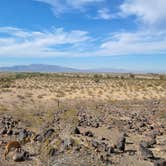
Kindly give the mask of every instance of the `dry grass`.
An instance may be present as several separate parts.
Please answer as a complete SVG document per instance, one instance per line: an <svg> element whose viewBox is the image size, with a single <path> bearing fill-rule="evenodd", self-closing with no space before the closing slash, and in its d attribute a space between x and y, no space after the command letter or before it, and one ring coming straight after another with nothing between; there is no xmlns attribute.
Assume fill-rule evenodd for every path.
<svg viewBox="0 0 166 166"><path fill-rule="evenodd" d="M19 117L26 122L27 122L27 126L31 126L35 130L41 127L44 122L46 122L52 118L54 112L58 110L58 101L60 101L60 106L63 107L64 102L69 100L76 101L82 100L87 101L93 100L102 102L106 101L109 102L113 102L127 100L131 101L135 100L156 99L160 99L165 98L166 94L166 83L165 76L155 75L131 75L125 74L121 75L109 74L101 74L103 75L95 74L51 74L29 73L4 73L0 73L0 114L5 114L6 112L14 116Z"/></svg>

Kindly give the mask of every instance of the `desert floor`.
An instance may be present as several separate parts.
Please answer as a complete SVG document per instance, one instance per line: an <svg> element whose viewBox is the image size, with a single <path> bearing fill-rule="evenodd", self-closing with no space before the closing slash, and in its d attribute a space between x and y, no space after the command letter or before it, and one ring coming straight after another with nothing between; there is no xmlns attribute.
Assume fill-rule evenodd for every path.
<svg viewBox="0 0 166 166"><path fill-rule="evenodd" d="M150 166L159 163L161 164L166 157L166 80L164 75L144 74L101 74L61 73L57 74L27 73L0 73L0 156L0 165L5 166L11 165L32 166L85 166L115 165L120 166ZM7 156L6 161L3 156L7 142L16 140L21 143L21 152L11 151ZM27 137L31 139L31 142L24 143ZM119 147L125 146L124 150Z"/></svg>

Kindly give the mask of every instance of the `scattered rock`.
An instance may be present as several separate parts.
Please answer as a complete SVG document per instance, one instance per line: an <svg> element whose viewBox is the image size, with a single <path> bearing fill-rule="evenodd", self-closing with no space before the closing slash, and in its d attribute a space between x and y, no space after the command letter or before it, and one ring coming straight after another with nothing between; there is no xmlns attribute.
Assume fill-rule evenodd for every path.
<svg viewBox="0 0 166 166"><path fill-rule="evenodd" d="M43 138L43 136L39 134L35 136L34 141L38 142L42 142Z"/></svg>
<svg viewBox="0 0 166 166"><path fill-rule="evenodd" d="M34 139L34 141L42 142L44 140L48 139L55 131L55 130L51 128L51 129L46 130L46 131L36 135Z"/></svg>
<svg viewBox="0 0 166 166"><path fill-rule="evenodd" d="M76 127L73 132L73 134L81 134L79 129L80 128Z"/></svg>
<svg viewBox="0 0 166 166"><path fill-rule="evenodd" d="M13 130L8 130L7 133L7 135L12 135L13 134Z"/></svg>
<svg viewBox="0 0 166 166"><path fill-rule="evenodd" d="M110 155L115 152L114 149L114 148L115 147L111 146L107 148L107 154Z"/></svg>
<svg viewBox="0 0 166 166"><path fill-rule="evenodd" d="M16 152L13 156L13 160L17 162L21 162L26 160L25 159L24 152Z"/></svg>
<svg viewBox="0 0 166 166"><path fill-rule="evenodd" d="M54 148L51 148L49 151L48 155L51 157L56 156L54 155L58 154L58 150Z"/></svg>
<svg viewBox="0 0 166 166"><path fill-rule="evenodd" d="M150 146L149 142L142 140L140 143L140 145L146 148L151 148L151 144Z"/></svg>
<svg viewBox="0 0 166 166"><path fill-rule="evenodd" d="M74 139L70 138L67 138L62 141L64 149L70 149L68 148L73 147L75 142Z"/></svg>
<svg viewBox="0 0 166 166"><path fill-rule="evenodd" d="M86 131L84 134L85 136L92 137L94 136L92 132L93 131Z"/></svg>
<svg viewBox="0 0 166 166"><path fill-rule="evenodd" d="M7 134L7 129L5 128L1 131L1 135Z"/></svg>
<svg viewBox="0 0 166 166"><path fill-rule="evenodd" d="M103 152L107 151L107 144L104 142L99 142L97 148L98 153L99 152Z"/></svg>
<svg viewBox="0 0 166 166"><path fill-rule="evenodd" d="M160 160L158 160L154 162L154 166L166 166L166 160L162 159Z"/></svg>
<svg viewBox="0 0 166 166"><path fill-rule="evenodd" d="M118 150L125 152L123 151L125 151L125 147L126 139L123 133L122 133L119 138L116 146Z"/></svg>
<svg viewBox="0 0 166 166"><path fill-rule="evenodd" d="M92 147L97 148L99 143L97 143L99 142L93 139L91 143L92 145Z"/></svg>
<svg viewBox="0 0 166 166"><path fill-rule="evenodd" d="M140 144L139 145L139 149L141 156L144 160L150 159L154 159L154 156L152 151Z"/></svg>
<svg viewBox="0 0 166 166"><path fill-rule="evenodd" d="M150 140L146 141L142 140L140 143L143 147L148 148L150 148L157 143L155 138L153 137L154 138L150 138Z"/></svg>
<svg viewBox="0 0 166 166"><path fill-rule="evenodd" d="M52 129L48 129L46 132L45 131L43 135L45 139L46 139L52 135L55 131L55 130L51 128Z"/></svg>
<svg viewBox="0 0 166 166"><path fill-rule="evenodd" d="M28 132L24 129L23 129L19 132L18 139L18 140L23 141L27 136L28 138Z"/></svg>

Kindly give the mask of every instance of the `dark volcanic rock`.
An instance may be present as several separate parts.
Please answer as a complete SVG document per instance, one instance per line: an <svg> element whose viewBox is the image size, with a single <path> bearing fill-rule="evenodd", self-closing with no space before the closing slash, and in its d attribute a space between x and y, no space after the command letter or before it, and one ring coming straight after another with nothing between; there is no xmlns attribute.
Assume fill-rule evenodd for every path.
<svg viewBox="0 0 166 166"><path fill-rule="evenodd" d="M146 141L142 140L140 143L143 147L148 148L150 148L157 143L155 138L153 137L154 138L150 138L150 140Z"/></svg>
<svg viewBox="0 0 166 166"><path fill-rule="evenodd" d="M2 135L7 134L7 129L5 127L1 132Z"/></svg>
<svg viewBox="0 0 166 166"><path fill-rule="evenodd" d="M22 129L19 133L18 138L21 142L23 140L28 136L28 132L24 129Z"/></svg>
<svg viewBox="0 0 166 166"><path fill-rule="evenodd" d="M81 134L79 129L80 128L76 127L73 132L73 134Z"/></svg>
<svg viewBox="0 0 166 166"><path fill-rule="evenodd" d="M116 146L118 150L125 152L123 151L125 151L125 147L126 139L124 135L125 134L121 134L119 138Z"/></svg>
<svg viewBox="0 0 166 166"><path fill-rule="evenodd" d="M151 138L151 140L149 142L150 145L152 146L156 144L157 143L156 138L152 137L154 138Z"/></svg>
<svg viewBox="0 0 166 166"><path fill-rule="evenodd" d="M150 159L154 159L154 156L152 151L145 147L140 144L139 147L139 148L141 155L142 156L144 160Z"/></svg>
<svg viewBox="0 0 166 166"><path fill-rule="evenodd" d="M13 130L8 130L7 133L7 135L12 135L13 134Z"/></svg>
<svg viewBox="0 0 166 166"><path fill-rule="evenodd" d="M13 160L17 162L25 161L25 157L23 152L16 152L13 156Z"/></svg>
<svg viewBox="0 0 166 166"><path fill-rule="evenodd" d="M49 151L48 155L51 157L57 155L58 154L58 150L54 148L51 148Z"/></svg>
<svg viewBox="0 0 166 166"><path fill-rule="evenodd" d="M154 162L154 166L166 166L166 160L160 159L162 160L158 160Z"/></svg>
<svg viewBox="0 0 166 166"><path fill-rule="evenodd" d="M92 143L92 147L97 148L98 144L99 145L98 141L94 140L92 140L91 145Z"/></svg>
<svg viewBox="0 0 166 166"><path fill-rule="evenodd" d="M55 130L51 128L52 129L48 129L46 132L45 131L43 135L45 139L46 139L52 135L55 131Z"/></svg>
<svg viewBox="0 0 166 166"><path fill-rule="evenodd" d="M94 136L92 132L93 131L86 131L84 134L85 136L92 137Z"/></svg>
<svg viewBox="0 0 166 166"><path fill-rule="evenodd" d="M115 147L111 146L107 148L107 154L110 155L113 153L114 153L114 148Z"/></svg>
<svg viewBox="0 0 166 166"><path fill-rule="evenodd" d="M140 143L140 145L146 148L151 148L151 144L150 146L149 142L145 141L142 140Z"/></svg>
<svg viewBox="0 0 166 166"><path fill-rule="evenodd" d="M43 136L39 134L35 136L34 141L42 142L43 138Z"/></svg>
<svg viewBox="0 0 166 166"><path fill-rule="evenodd" d="M44 140L48 139L55 131L55 130L51 128L51 129L46 130L46 131L36 135L34 139L34 141L42 142Z"/></svg>

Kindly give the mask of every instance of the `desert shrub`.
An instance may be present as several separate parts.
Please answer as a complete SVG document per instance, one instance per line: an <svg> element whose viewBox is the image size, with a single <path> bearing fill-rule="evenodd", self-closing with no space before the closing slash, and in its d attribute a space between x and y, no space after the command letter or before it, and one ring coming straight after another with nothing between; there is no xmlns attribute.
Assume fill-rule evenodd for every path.
<svg viewBox="0 0 166 166"><path fill-rule="evenodd" d="M93 79L96 83L100 82L100 80L102 77L102 75L96 74L94 74Z"/></svg>
<svg viewBox="0 0 166 166"><path fill-rule="evenodd" d="M134 79L135 77L135 75L131 73L129 74L129 78L130 78Z"/></svg>
<svg viewBox="0 0 166 166"><path fill-rule="evenodd" d="M160 80L166 80L166 75L161 75L159 76Z"/></svg>

